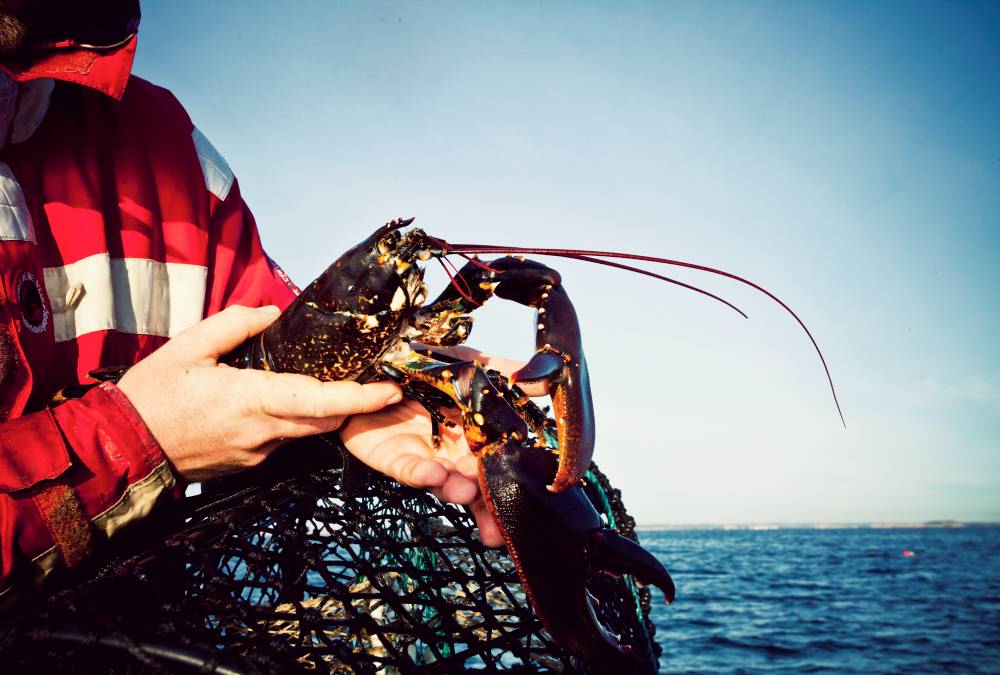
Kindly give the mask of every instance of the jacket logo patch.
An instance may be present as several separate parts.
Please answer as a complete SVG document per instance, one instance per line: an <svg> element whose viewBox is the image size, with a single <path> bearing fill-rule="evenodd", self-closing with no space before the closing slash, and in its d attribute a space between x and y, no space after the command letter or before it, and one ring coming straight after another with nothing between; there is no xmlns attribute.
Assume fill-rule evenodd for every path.
<svg viewBox="0 0 1000 675"><path fill-rule="evenodd" d="M19 280L17 288L17 297L21 312L22 322L32 333L40 334L47 330L49 319L49 311L43 299L42 290L40 285L33 273L25 272Z"/></svg>

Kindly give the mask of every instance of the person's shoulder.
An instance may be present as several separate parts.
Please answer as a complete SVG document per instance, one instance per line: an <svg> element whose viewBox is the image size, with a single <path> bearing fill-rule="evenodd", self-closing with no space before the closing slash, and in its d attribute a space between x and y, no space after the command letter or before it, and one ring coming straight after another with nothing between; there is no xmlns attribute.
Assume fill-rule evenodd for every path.
<svg viewBox="0 0 1000 675"><path fill-rule="evenodd" d="M176 97L167 89L153 84L139 77L132 75L121 100L119 123L125 134L141 140L136 144L149 149L155 154L155 160L161 166L174 159L177 163L174 167L204 176L207 189L222 201L226 199L234 180L233 172L224 158L192 121Z"/></svg>
<svg viewBox="0 0 1000 675"><path fill-rule="evenodd" d="M193 124L186 111L170 90L152 83L138 76L130 75L128 82L121 100L121 105L125 112L135 114L161 125L177 126L186 133L191 133Z"/></svg>

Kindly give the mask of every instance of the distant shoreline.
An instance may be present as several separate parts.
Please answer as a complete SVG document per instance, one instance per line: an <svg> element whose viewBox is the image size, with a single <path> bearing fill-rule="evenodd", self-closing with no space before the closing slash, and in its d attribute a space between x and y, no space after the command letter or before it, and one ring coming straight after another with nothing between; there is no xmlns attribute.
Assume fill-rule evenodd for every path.
<svg viewBox="0 0 1000 675"><path fill-rule="evenodd" d="M696 524L642 523L636 525L637 531L677 531L681 530L742 531L798 530L804 529L819 530L874 529L945 529L995 527L1000 527L1000 522L967 522L951 520L935 520L923 522L879 522L857 523L792 523Z"/></svg>

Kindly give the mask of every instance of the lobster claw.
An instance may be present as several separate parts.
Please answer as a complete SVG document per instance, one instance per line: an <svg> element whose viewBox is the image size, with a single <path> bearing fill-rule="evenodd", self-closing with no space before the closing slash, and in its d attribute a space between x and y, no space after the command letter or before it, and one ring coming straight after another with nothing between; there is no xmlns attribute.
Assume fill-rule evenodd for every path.
<svg viewBox="0 0 1000 675"><path fill-rule="evenodd" d="M596 672L630 673L645 669L618 638L607 631L596 616L587 584L595 570L632 575L638 582L659 587L668 602L674 601L675 589L669 573L656 558L633 541L605 527L591 500L576 481L560 492L551 489L561 461L543 444L530 442L524 411L511 397L512 391L496 383L479 363L469 362L444 363L414 353L391 364L381 364L382 372L402 385L428 387L448 397L461 412L465 437L477 458L480 488L490 512L494 515L530 602L555 642L587 663Z"/></svg>
<svg viewBox="0 0 1000 675"><path fill-rule="evenodd" d="M507 440L484 449L480 456L480 479L489 507L496 517L533 607L556 642L585 661L596 672L633 673L641 668L626 646L604 628L596 617L586 582L595 570L631 574L641 583L658 586L669 603L675 599L675 586L668 572L658 560L635 542L603 526L600 517L582 488L575 485L557 494L547 487L556 470L557 459L544 449Z"/></svg>
<svg viewBox="0 0 1000 675"><path fill-rule="evenodd" d="M525 366L512 375L511 380L516 383L547 383L552 400L560 450L558 471L548 489L554 492L562 492L579 483L591 463L595 440L594 413L587 366L576 312L556 272L536 262L514 258L504 258L490 263L492 267L502 270L501 280L495 292L498 297L510 299L537 308L536 353Z"/></svg>

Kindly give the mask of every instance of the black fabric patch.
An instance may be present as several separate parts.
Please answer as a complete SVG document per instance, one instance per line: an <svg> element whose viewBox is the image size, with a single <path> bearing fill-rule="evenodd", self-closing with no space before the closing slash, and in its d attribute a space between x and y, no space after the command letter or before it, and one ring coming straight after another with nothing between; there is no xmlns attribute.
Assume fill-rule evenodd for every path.
<svg viewBox="0 0 1000 675"><path fill-rule="evenodd" d="M18 283L17 292L17 300L20 307L23 323L32 333L42 333L48 328L49 313L42 296L42 290L38 281L31 272L25 272Z"/></svg>

